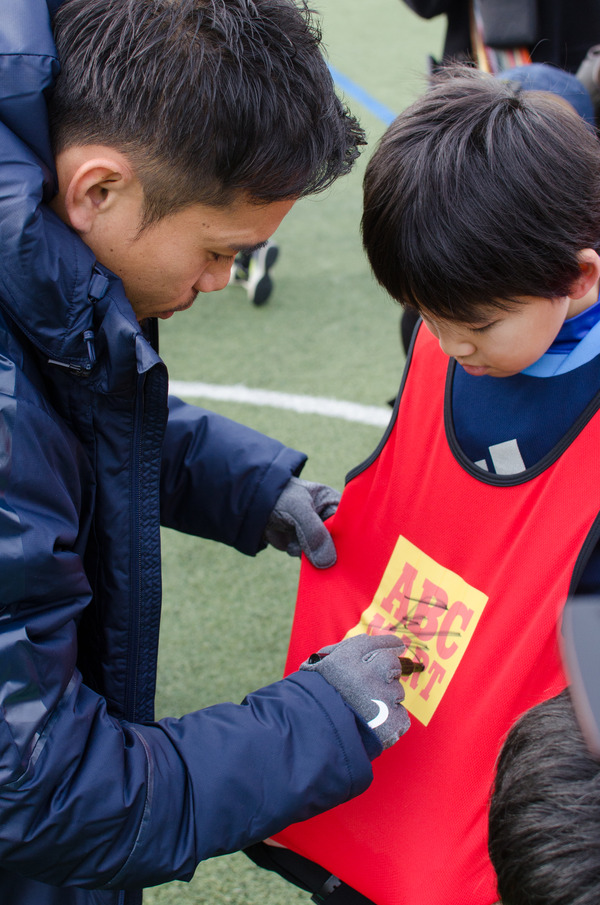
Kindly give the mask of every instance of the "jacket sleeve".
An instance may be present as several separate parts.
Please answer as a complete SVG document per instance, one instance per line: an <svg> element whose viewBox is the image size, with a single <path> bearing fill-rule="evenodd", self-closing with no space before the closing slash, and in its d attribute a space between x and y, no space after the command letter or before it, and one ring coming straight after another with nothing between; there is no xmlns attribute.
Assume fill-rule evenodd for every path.
<svg viewBox="0 0 600 905"><path fill-rule="evenodd" d="M137 888L176 879L190 879L199 860L244 846L360 793L371 781L370 761L355 716L332 686L317 675L298 673L250 695L242 705L226 703L158 723L142 725L118 721L109 713L105 700L83 684L77 666L79 621L92 599L83 561L91 521L86 514L93 499L93 478L86 457L66 427L41 402L10 396L8 374L0 373L0 419L3 453L0 459L0 559L2 575L0 614L0 865L10 870L56 886Z"/></svg>
<svg viewBox="0 0 600 905"><path fill-rule="evenodd" d="M214 413L185 403L170 396L168 421L163 450L161 476L161 523L166 526L228 544L247 554L254 554L265 545L261 540L265 525L279 495L292 476L299 474L306 460L305 456L258 432Z"/></svg>

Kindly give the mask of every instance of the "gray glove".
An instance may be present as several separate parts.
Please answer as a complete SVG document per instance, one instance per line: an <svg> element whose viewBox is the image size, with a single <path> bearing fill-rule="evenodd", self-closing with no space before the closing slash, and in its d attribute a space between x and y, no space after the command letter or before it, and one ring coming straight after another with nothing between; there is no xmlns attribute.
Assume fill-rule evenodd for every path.
<svg viewBox="0 0 600 905"><path fill-rule="evenodd" d="M267 523L263 537L266 542L278 549L286 551L290 556L300 556L303 551L312 564L318 568L328 568L336 562L336 551L330 535L323 522L335 512L341 496L339 492L326 485L315 483L292 477L280 495Z"/></svg>
<svg viewBox="0 0 600 905"><path fill-rule="evenodd" d="M345 640L336 645L325 647L301 664L300 669L319 672L329 683L335 687L350 707L365 720L378 737L384 749L393 745L410 726L410 720L407 712L401 704L405 696L404 688L398 680L402 672L399 658L406 648L394 634L368 636L361 634Z"/></svg>

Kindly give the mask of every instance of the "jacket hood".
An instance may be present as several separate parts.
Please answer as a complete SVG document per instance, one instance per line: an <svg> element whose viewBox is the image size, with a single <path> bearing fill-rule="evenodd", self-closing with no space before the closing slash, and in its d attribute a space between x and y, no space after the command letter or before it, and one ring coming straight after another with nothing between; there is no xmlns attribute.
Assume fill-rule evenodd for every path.
<svg viewBox="0 0 600 905"><path fill-rule="evenodd" d="M62 363L83 366L90 364L85 334L97 327L95 300L102 298L110 285L110 295L134 332L139 332L139 327L119 279L97 264L94 254L71 228L43 203L43 173L39 161L32 152L0 125L0 145L4 158L11 143L15 146L10 162L0 167L0 243L2 259L0 271L0 306L43 354Z"/></svg>
<svg viewBox="0 0 600 905"><path fill-rule="evenodd" d="M27 29L23 25L22 0L2 0L3 27L0 37L0 228L0 307L44 355L61 363L89 368L90 359L85 334L94 329L95 300L103 297L110 283L111 300L117 302L120 313L128 323L122 326L137 334L140 329L120 281L108 271L98 266L94 255L77 234L44 204L56 193L57 181L49 135L45 93L51 89L60 69L49 23L49 9L45 0L31 0L38 7L37 15L28 18ZM48 4L52 10L60 5L57 0ZM18 67L19 88L13 74Z"/></svg>

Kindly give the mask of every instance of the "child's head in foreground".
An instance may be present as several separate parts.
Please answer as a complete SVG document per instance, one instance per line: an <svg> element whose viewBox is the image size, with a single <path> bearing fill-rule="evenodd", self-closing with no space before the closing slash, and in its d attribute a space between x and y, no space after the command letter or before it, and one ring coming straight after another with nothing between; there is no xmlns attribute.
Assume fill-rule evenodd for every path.
<svg viewBox="0 0 600 905"><path fill-rule="evenodd" d="M364 183L363 242L376 278L399 303L417 309L444 349L475 375L509 376L532 364L548 349L565 321L596 302L600 268L600 143L567 102L548 92L522 91L518 85L467 67L453 67L442 72L431 88L390 125L368 165Z"/></svg>
<svg viewBox="0 0 600 905"><path fill-rule="evenodd" d="M531 709L512 728L500 753L489 818L489 852L498 880L498 891L503 905L597 905L600 900L600 762L589 753L575 716L569 693L565 692Z"/></svg>

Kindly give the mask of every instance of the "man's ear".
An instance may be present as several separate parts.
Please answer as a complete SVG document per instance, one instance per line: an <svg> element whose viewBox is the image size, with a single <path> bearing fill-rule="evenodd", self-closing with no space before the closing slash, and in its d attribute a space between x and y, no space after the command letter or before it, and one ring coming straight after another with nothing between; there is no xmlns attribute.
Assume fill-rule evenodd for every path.
<svg viewBox="0 0 600 905"><path fill-rule="evenodd" d="M93 152L97 149L84 148L71 148L57 156L57 169L59 177L59 193L52 205L58 214L80 234L85 237L94 227L98 216L112 209L124 192L131 188L136 181L131 167L124 156L118 153L100 154Z"/></svg>
<svg viewBox="0 0 600 905"><path fill-rule="evenodd" d="M600 257L596 251L590 248L581 250L578 254L580 270L580 274L570 288L569 295L570 299L579 299L584 297L600 280Z"/></svg>

